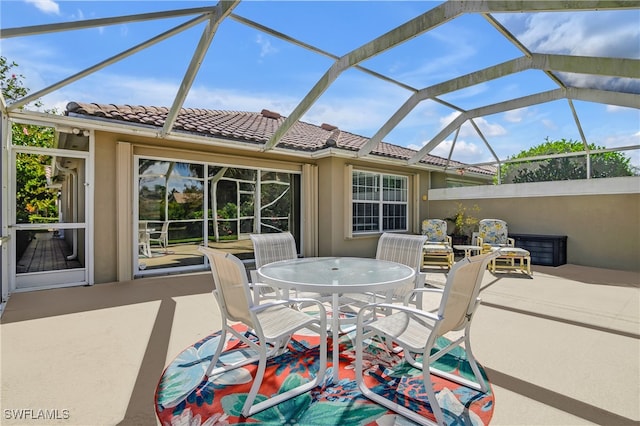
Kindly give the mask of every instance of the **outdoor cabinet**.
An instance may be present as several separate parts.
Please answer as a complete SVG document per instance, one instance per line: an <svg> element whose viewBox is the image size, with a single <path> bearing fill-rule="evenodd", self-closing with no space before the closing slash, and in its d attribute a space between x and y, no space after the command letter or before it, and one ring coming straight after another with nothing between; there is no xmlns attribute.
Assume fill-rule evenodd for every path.
<svg viewBox="0 0 640 426"><path fill-rule="evenodd" d="M567 263L567 236L557 235L544 235L522 234L509 234L509 237L515 239L515 246L529 251L531 256L531 263L536 265L551 266L559 266Z"/></svg>

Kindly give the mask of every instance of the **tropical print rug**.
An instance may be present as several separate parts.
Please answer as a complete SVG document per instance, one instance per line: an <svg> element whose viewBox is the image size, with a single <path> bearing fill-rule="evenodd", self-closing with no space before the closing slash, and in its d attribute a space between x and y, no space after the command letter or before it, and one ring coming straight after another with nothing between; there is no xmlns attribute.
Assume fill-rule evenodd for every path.
<svg viewBox="0 0 640 426"><path fill-rule="evenodd" d="M221 333L217 332L190 346L176 357L163 372L156 390L154 407L162 425L207 426L237 424L286 425L413 425L411 421L363 397L355 383L355 335L350 333L340 336L339 381L333 382L332 343L329 338L328 366L323 385L297 397L246 418L242 417L240 411L251 386L257 363L238 368L208 379L205 372L220 340ZM434 420L421 379L421 372L407 364L400 355L388 350L385 345L371 341L365 351L365 378L377 393L384 393L429 419ZM318 369L318 335L295 335L288 347L288 351L268 362L265 376L256 400L282 392L314 377ZM437 397L448 425L488 425L493 413L494 401L491 389L485 394L432 375ZM434 366L439 369L474 379L463 348L458 348L440 359ZM246 345L235 339L227 340L221 363L233 363L252 355ZM236 327L248 336L253 337L244 327ZM439 345L447 345L444 338Z"/></svg>

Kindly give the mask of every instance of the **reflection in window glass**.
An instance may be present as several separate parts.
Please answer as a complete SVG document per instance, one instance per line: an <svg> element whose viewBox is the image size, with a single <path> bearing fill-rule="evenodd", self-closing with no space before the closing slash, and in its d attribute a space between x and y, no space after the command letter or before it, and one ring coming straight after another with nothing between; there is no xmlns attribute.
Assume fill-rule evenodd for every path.
<svg viewBox="0 0 640 426"><path fill-rule="evenodd" d="M172 267L186 267L203 264L202 256L197 250L198 245L204 240L204 165L164 160L141 159L139 163L138 230L138 270L155 270Z"/></svg>
<svg viewBox="0 0 640 426"><path fill-rule="evenodd" d="M260 214L261 222L260 233L282 232L289 231L290 217L292 211L291 182L291 178L290 174L271 172L263 172L261 183L261 210Z"/></svg>
<svg viewBox="0 0 640 426"><path fill-rule="evenodd" d="M170 167L169 175L189 178L187 177L202 179L204 172L204 166L199 164L192 164L177 162L171 162Z"/></svg>
<svg viewBox="0 0 640 426"><path fill-rule="evenodd" d="M138 200L139 220L164 220L165 195L166 191L165 179L158 177L141 177L139 180L139 191Z"/></svg>
<svg viewBox="0 0 640 426"><path fill-rule="evenodd" d="M166 176L168 173L170 162L168 161L153 160L147 159L141 159L139 165L138 173L141 175Z"/></svg>
<svg viewBox="0 0 640 426"><path fill-rule="evenodd" d="M368 173L359 171L354 171L352 180L353 180L352 186L353 190L353 200L378 200L379 196L379 174Z"/></svg>
<svg viewBox="0 0 640 426"><path fill-rule="evenodd" d="M209 246L231 251L240 258L253 258L253 252L249 233L290 231L299 234L299 176L294 174L243 168L196 164L159 160L141 159L139 163L139 239L138 267L141 271L203 264L203 256L196 250L207 238ZM157 235L167 228L166 243Z"/></svg>
<svg viewBox="0 0 640 426"><path fill-rule="evenodd" d="M173 177L169 179L168 192L168 218L172 220L197 219L202 219L203 215L204 192L203 191L203 181L189 179L177 178Z"/></svg>

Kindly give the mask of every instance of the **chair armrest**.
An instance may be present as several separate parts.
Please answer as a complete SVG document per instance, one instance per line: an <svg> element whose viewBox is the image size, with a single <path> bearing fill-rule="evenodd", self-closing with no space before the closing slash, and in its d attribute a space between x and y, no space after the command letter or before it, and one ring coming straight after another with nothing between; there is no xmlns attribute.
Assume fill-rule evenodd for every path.
<svg viewBox="0 0 640 426"><path fill-rule="evenodd" d="M416 293L440 293L441 295L444 293L444 289L434 288L426 288L422 287L424 288L418 288L414 289L410 292L404 297L403 303L406 307L408 305L410 300L414 297Z"/></svg>
<svg viewBox="0 0 640 426"><path fill-rule="evenodd" d="M326 311L324 305L319 301L315 299L309 298L293 298L289 299L285 299L277 300L270 301L266 303L262 303L259 305L254 305L251 309L252 311L257 312L276 306L280 305L284 305L289 306L293 304L313 304L318 306L321 314L322 315L326 316Z"/></svg>
<svg viewBox="0 0 640 426"><path fill-rule="evenodd" d="M384 303L372 303L366 305L359 310L357 317L357 322L359 329L363 324L366 318L371 316L367 311L383 310L388 309L393 314L394 311L402 311L414 317L420 317L435 321L439 321L443 318L434 313L403 305Z"/></svg>
<svg viewBox="0 0 640 426"><path fill-rule="evenodd" d="M515 239L513 238L507 238L507 245L510 247L515 247Z"/></svg>
<svg viewBox="0 0 640 426"><path fill-rule="evenodd" d="M421 292L434 292L443 293L444 291L444 289L440 288L417 288L413 290L412 289L412 293Z"/></svg>

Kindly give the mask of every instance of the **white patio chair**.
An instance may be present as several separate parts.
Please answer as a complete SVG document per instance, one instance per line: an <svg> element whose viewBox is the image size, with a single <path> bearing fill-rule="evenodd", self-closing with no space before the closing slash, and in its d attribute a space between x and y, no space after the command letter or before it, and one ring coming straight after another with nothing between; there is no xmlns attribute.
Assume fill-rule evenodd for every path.
<svg viewBox="0 0 640 426"><path fill-rule="evenodd" d="M282 232L280 233L250 234L254 249L255 265L255 270L250 271L251 278L254 291L254 303L258 303L262 299L273 299L282 297L280 290L265 285L259 282L259 278L257 272L259 268L267 264L278 261L294 259L298 257L295 239L290 232ZM312 298L318 300L330 301L330 296L307 292L303 293L295 291L294 297Z"/></svg>
<svg viewBox="0 0 640 426"><path fill-rule="evenodd" d="M472 352L470 338L470 327L473 316L480 303L478 295L483 276L489 262L498 252L492 253L461 259L451 268L444 289L424 288L412 290L416 293L433 292L440 293L441 299L437 313L428 312L405 305L378 303L368 305L360 310L357 317L356 340L356 381L363 394L368 398L420 424L433 425L431 421L399 404L395 401L376 393L365 384L363 377L363 343L377 335L388 344L395 343L401 348L404 358L410 365L421 370L429 404L436 419L436 424L445 425L443 413L438 403L431 379L432 373L452 381L485 393L488 387L481 374ZM467 359L475 377L474 381L430 367L432 363L464 342ZM452 331L463 330L463 334L445 347L432 354L437 339ZM381 309L387 309L392 311L391 315L372 317L372 313Z"/></svg>
<svg viewBox="0 0 640 426"><path fill-rule="evenodd" d="M263 299L276 299L281 298L281 294L279 290L269 286L259 283L257 271L260 267L273 262L284 260L296 259L298 257L295 239L290 232L281 232L283 233L250 234L250 238L253 244L255 263L255 269L250 271L252 286L254 293L254 303L258 304Z"/></svg>
<svg viewBox="0 0 640 426"><path fill-rule="evenodd" d="M392 261L403 264L415 269L416 273L414 281L394 290L392 301L399 303L403 303L406 295L411 294L413 289L424 287L426 274L421 272L423 249L427 239L427 235L412 235L389 233L383 233L378 242L376 254L376 259ZM414 298L410 302L421 309L421 298L419 295Z"/></svg>
<svg viewBox="0 0 640 426"><path fill-rule="evenodd" d="M150 229L147 230L148 234L148 239L149 247L152 243L156 243L162 247L166 252L168 245L168 231L169 221L163 222L160 230L156 230Z"/></svg>
<svg viewBox="0 0 640 426"><path fill-rule="evenodd" d="M394 303L404 303L406 294L411 294L412 290L416 288L423 288L425 282L426 274L421 272L423 247L427 238L425 235L414 235L390 233L384 233L379 237L376 253L376 259L391 261L403 264L413 268L416 272L415 279L401 287L395 288L391 300ZM363 303L369 303L374 302L380 299L384 300L387 295L375 294L345 294L343 297L352 310L359 310ZM410 302L421 308L421 295L417 295Z"/></svg>
<svg viewBox="0 0 640 426"><path fill-rule="evenodd" d="M222 332L219 345L206 372L209 377L258 361L257 371L248 395L242 409L242 415L247 417L309 391L323 381L327 362L327 330L326 313L323 305L311 299L300 299L278 300L257 305L253 303L245 268L242 262L236 257L228 253L206 247L199 247L200 251L206 255L209 260L215 285L214 293L222 315ZM318 370L315 378L299 386L277 395L271 395L262 401L253 404L262 383L268 359L284 352L290 339L295 332L303 328L317 332L320 337L320 356ZM226 342L228 332L257 352L256 357L230 365L216 366ZM241 322L251 329L257 338L257 343L232 328L232 322ZM300 303L307 305L316 304L319 315L309 315L289 306Z"/></svg>
<svg viewBox="0 0 640 426"><path fill-rule="evenodd" d="M146 221L140 221L138 229L138 246L139 252L141 251L142 255L150 259L152 256L149 238L149 234L147 229L147 225Z"/></svg>

